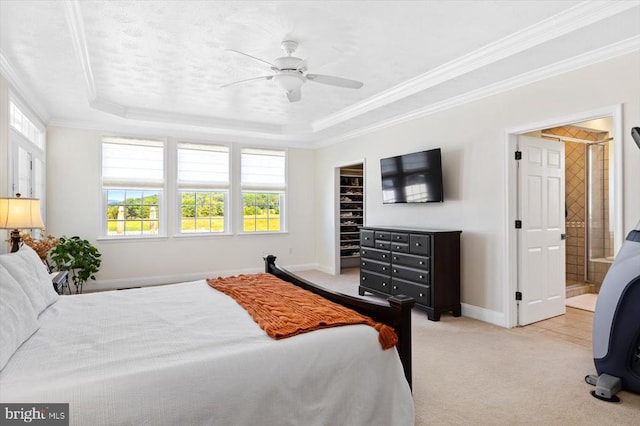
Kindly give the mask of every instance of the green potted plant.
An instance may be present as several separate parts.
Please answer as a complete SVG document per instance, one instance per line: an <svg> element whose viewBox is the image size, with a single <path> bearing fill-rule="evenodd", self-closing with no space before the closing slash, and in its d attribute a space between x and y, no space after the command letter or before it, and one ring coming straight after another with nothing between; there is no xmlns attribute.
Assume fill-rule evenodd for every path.
<svg viewBox="0 0 640 426"><path fill-rule="evenodd" d="M51 250L50 257L57 270L65 270L69 271L73 282L76 288L76 293L82 293L83 284L90 279L95 280L95 273L98 272L101 262L101 255L97 249L88 241L76 236L70 238L60 237L58 244Z"/></svg>

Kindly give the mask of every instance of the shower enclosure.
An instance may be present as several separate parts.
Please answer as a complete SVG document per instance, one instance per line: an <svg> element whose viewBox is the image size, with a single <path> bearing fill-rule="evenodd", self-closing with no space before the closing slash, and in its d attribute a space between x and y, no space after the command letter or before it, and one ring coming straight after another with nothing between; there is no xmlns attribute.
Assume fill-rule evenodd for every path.
<svg viewBox="0 0 640 426"><path fill-rule="evenodd" d="M597 292L613 260L613 230L610 225L609 168L609 140L586 144L585 163L586 186L585 190L586 200L586 222L585 245L586 251L585 280L590 283L595 283Z"/></svg>
<svg viewBox="0 0 640 426"><path fill-rule="evenodd" d="M566 245L566 276L567 298L587 292L598 292L601 284L613 260L614 248L612 206L613 201L610 176L613 168L610 158L614 142L610 135L611 124L609 119L602 119L593 127L580 123L545 129L530 135L561 142L565 144L565 226L567 238Z"/></svg>

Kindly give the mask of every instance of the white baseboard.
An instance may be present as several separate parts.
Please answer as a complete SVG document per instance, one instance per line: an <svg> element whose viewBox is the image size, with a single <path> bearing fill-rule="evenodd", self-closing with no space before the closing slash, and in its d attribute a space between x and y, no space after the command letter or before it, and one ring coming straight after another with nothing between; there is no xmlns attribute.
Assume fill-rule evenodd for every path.
<svg viewBox="0 0 640 426"><path fill-rule="evenodd" d="M508 327L504 313L483 308L476 306L462 303L461 306L462 315L471 318L503 327Z"/></svg>
<svg viewBox="0 0 640 426"><path fill-rule="evenodd" d="M169 275L145 277L130 278L107 280L88 281L84 284L83 291L85 293L113 290L126 288L154 286L193 281L209 278L242 274L250 274L264 272L264 268L249 268L245 269L227 270L202 273L189 273ZM292 272L317 269L319 265L313 264L301 264L299 265L288 265L284 268Z"/></svg>

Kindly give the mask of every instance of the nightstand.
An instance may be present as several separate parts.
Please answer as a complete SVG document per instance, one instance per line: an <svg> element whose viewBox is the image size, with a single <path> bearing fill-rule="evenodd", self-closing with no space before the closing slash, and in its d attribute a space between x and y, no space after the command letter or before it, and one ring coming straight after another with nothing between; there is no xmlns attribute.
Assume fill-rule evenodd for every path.
<svg viewBox="0 0 640 426"><path fill-rule="evenodd" d="M67 294L71 294L71 292L68 281L68 271L61 271L57 272L54 272L50 274L52 281L53 286L55 291L59 294L64 294L66 287Z"/></svg>

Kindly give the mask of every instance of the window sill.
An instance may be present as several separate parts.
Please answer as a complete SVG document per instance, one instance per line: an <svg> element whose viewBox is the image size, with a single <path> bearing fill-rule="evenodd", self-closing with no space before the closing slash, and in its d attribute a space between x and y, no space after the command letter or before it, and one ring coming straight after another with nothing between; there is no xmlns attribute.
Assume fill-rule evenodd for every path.
<svg viewBox="0 0 640 426"><path fill-rule="evenodd" d="M238 234L236 235L242 236L246 236L257 235L261 236L270 235L283 235L288 234L288 231L258 231L254 232L238 232Z"/></svg>
<svg viewBox="0 0 640 426"><path fill-rule="evenodd" d="M95 240L99 242L110 243L117 242L140 241L151 241L166 240L169 238L165 235L160 235L156 236L129 236L107 237L99 237Z"/></svg>
<svg viewBox="0 0 640 426"><path fill-rule="evenodd" d="M173 235L172 238L176 238L180 239L185 238L185 239L194 238L207 238L228 237L233 236L233 234L228 232L223 232L225 233L182 233Z"/></svg>

